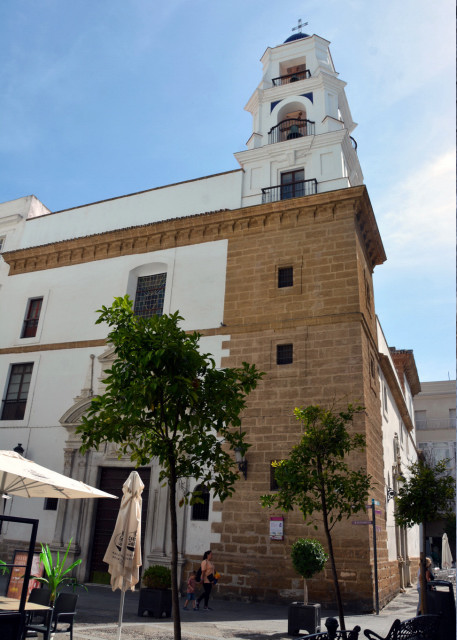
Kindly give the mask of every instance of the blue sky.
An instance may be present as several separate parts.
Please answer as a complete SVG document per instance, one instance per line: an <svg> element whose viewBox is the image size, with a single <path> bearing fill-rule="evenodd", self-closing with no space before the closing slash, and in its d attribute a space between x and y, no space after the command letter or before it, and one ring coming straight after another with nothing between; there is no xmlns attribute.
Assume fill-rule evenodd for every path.
<svg viewBox="0 0 457 640"><path fill-rule="evenodd" d="M375 298L377 311L390 346L413 350L422 381L455 379L455 8L452 0L440 0L432 6L424 0L333 0L279 3L272 0L233 0L229 3L205 0L169 0L166 4L145 0L3 0L0 4L0 203L34 193L52 211L237 168L233 153L244 149L251 132L251 116L242 109L261 78L260 58L268 46L273 47L286 40L299 17L309 23L304 32L330 39L333 60L342 80L347 82L346 92L354 120L359 124L354 133L362 168L389 261L375 270Z"/></svg>

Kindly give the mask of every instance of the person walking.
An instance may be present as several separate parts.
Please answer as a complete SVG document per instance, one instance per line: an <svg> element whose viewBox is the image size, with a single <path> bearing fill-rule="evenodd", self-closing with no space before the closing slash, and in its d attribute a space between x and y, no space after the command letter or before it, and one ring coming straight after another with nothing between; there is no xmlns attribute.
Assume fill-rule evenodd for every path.
<svg viewBox="0 0 457 640"><path fill-rule="evenodd" d="M187 594L183 609L187 611L189 601L193 601L193 608L195 611L196 605L195 593L196 583L196 572L192 571L187 582L187 586L186 590Z"/></svg>
<svg viewBox="0 0 457 640"><path fill-rule="evenodd" d="M214 576L215 572L214 565L212 561L212 553L210 549L204 553L202 562L201 563L201 581L204 590L202 594L198 597L195 610L199 610L199 606L202 599L204 599L204 606L203 610L213 610L208 605L213 583L215 578Z"/></svg>

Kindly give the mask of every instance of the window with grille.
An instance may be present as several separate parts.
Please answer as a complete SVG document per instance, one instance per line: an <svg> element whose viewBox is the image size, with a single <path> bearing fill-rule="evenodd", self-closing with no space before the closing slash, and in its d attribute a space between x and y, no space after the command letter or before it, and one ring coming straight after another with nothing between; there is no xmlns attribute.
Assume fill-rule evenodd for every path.
<svg viewBox="0 0 457 640"><path fill-rule="evenodd" d="M48 510L55 511L57 510L58 502L58 498L45 498L44 505L44 510Z"/></svg>
<svg viewBox="0 0 457 640"><path fill-rule="evenodd" d="M202 502L199 502L192 505L192 513L191 518L195 521L208 521L209 517L210 496L208 488L204 485L197 485L194 490L194 495L195 493L199 494L198 497Z"/></svg>
<svg viewBox="0 0 457 640"><path fill-rule="evenodd" d="M293 287L293 267L279 267L278 270L278 288Z"/></svg>
<svg viewBox="0 0 457 640"><path fill-rule="evenodd" d="M278 365L282 365L289 364L293 362L293 344L285 344L283 345L277 345L277 349L276 360Z"/></svg>
<svg viewBox="0 0 457 640"><path fill-rule="evenodd" d="M135 298L134 311L135 315L147 318L156 315L162 315L163 311L167 273L161 273L138 278Z"/></svg>
<svg viewBox="0 0 457 640"><path fill-rule="evenodd" d="M276 480L275 475L276 467L273 466L273 463L277 461L275 460L271 461L270 462L270 491L278 491L279 487Z"/></svg>
<svg viewBox="0 0 457 640"><path fill-rule="evenodd" d="M33 367L33 363L25 363L21 364L16 364L12 365L6 393L3 403L1 420L22 420L24 417L27 399L29 390Z"/></svg>
<svg viewBox="0 0 457 640"><path fill-rule="evenodd" d="M0 254L3 250L5 245L6 236L0 236Z"/></svg>
<svg viewBox="0 0 457 640"><path fill-rule="evenodd" d="M43 298L42 297L38 298L29 299L28 303L26 315L22 329L21 338L28 338L36 336L38 324L42 306Z"/></svg>

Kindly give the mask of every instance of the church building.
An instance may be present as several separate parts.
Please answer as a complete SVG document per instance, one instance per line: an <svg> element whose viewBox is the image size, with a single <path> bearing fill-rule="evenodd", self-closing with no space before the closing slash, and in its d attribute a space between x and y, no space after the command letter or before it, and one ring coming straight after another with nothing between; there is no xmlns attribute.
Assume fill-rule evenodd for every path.
<svg viewBox="0 0 457 640"><path fill-rule="evenodd" d="M114 352L106 340L108 327L95 324L98 309L127 293L134 301L136 314L146 316L180 311L184 329L201 333L201 351L212 353L218 367L239 366L245 360L267 373L249 400L242 422L250 447L233 496L222 504L206 491L204 504L179 508L179 560L182 581L210 547L221 578L215 596L286 602L301 599L302 579L291 566L290 547L298 537L319 537L325 545L323 530L306 526L300 513L274 513L260 507L260 496L275 489L271 461L285 457L299 438L300 427L293 415L293 408L315 403L339 407L354 401L367 409L354 420L353 430L366 435L367 450L351 457L351 464L370 473L375 483L371 498L379 502L377 521L377 569L380 603L385 604L414 578L410 566L419 556L418 531L398 529L393 518L393 498L401 472L417 456L412 399L421 389L412 351L390 349L375 312L372 272L387 260L358 159L353 122L344 87L334 67L327 39L298 33L262 54L262 78L245 107L252 115L252 132L245 150L235 153L238 169L51 213L34 195L0 204L0 449L12 449L20 444L24 457L117 495L133 464L126 458L119 459L114 445L81 456L76 429L93 396L103 392L103 373L111 364ZM102 560L119 506L113 500L39 500L14 497L6 502L5 514L39 518L38 540L62 550L72 538L72 555L83 558L77 574L80 581L104 581L107 568ZM338 524L333 533L343 601L358 609L373 610L375 594L375 559L372 525L355 526L353 521L369 520L368 512ZM171 562L166 487L159 485L157 462L139 470L143 480L143 567ZM310 600L329 605L334 602L330 565L308 584ZM0 533L0 558L21 547L25 532L11 522ZM178 493L196 488L190 479L178 487Z"/></svg>

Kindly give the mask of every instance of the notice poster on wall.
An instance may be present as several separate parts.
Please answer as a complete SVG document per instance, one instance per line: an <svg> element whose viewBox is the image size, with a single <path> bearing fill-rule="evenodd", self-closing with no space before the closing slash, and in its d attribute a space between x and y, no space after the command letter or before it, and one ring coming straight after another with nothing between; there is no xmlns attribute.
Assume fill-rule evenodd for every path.
<svg viewBox="0 0 457 640"><path fill-rule="evenodd" d="M10 577L7 592L7 597L20 599L22 591L23 581L28 556L28 552L16 550L14 553L13 563L14 567L10 567ZM32 563L31 574L40 577L43 575L43 566L40 562L40 553L34 553ZM28 590L27 597L29 596L32 589L41 585L37 580L31 579L28 585Z"/></svg>
<svg viewBox="0 0 457 640"><path fill-rule="evenodd" d="M282 516L271 516L270 519L270 540L284 540L284 525Z"/></svg>

